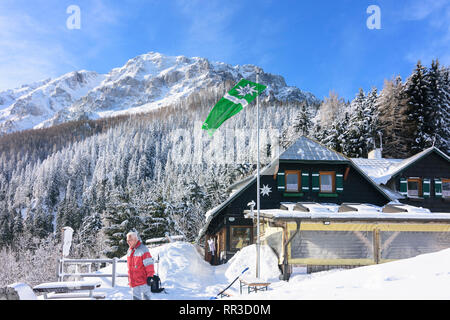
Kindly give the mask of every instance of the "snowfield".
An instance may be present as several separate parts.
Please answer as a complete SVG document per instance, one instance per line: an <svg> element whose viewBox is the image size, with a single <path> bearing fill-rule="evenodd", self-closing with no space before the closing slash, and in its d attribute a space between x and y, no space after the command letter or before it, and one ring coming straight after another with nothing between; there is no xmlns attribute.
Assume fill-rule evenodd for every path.
<svg viewBox="0 0 450 320"><path fill-rule="evenodd" d="M261 246L261 279L272 282L268 291L248 294L246 291L240 296L238 280L228 291L233 296L227 299L291 300L340 299L376 300L417 299L450 299L450 249L398 261L346 270L334 270L310 274L302 273L294 274L288 282L280 280L276 256L268 246ZM242 249L228 263L218 266L212 266L202 258L194 245L183 242L175 242L150 249L152 256L160 259L159 265L155 265L167 293L153 293L152 298L156 300L203 300L213 298L247 267L251 268L243 276L247 278L255 278L256 246L252 245ZM111 288L111 278L91 278L101 281L103 285L95 291L104 292L108 300L131 300L131 291L127 284L127 278L118 278L115 288ZM127 273L126 263L119 263L118 273ZM102 273L111 273L111 266L98 271Z"/></svg>

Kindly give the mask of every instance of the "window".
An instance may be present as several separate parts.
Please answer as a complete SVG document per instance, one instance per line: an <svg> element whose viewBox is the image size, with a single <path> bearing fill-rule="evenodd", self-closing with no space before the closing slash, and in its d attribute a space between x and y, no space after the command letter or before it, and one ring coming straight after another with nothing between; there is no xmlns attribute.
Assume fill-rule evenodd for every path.
<svg viewBox="0 0 450 320"><path fill-rule="evenodd" d="M231 250L239 250L246 246L250 245L251 243L251 228L249 227L231 227Z"/></svg>
<svg viewBox="0 0 450 320"><path fill-rule="evenodd" d="M408 197L417 197L422 196L422 186L421 179L419 178L409 178L407 181L407 191Z"/></svg>
<svg viewBox="0 0 450 320"><path fill-rule="evenodd" d="M285 173L286 191L289 192L299 192L301 187L300 179L301 173L299 170L286 170Z"/></svg>
<svg viewBox="0 0 450 320"><path fill-rule="evenodd" d="M333 193L335 190L335 172L319 172L320 184L320 192L325 193Z"/></svg>
<svg viewBox="0 0 450 320"><path fill-rule="evenodd" d="M450 179L442 179L442 196L450 198Z"/></svg>

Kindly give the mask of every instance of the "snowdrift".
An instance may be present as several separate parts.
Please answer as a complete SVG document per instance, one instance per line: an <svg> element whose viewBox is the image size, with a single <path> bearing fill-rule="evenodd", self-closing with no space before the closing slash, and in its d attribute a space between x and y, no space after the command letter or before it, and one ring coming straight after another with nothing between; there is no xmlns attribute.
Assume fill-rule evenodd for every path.
<svg viewBox="0 0 450 320"><path fill-rule="evenodd" d="M420 255L415 257L398 261L346 270L335 270L305 275L300 275L292 277L289 282L280 282L272 286L272 291L250 295L241 295L240 299L251 299L290 300L294 299L311 300L315 299L330 300L334 299L347 300L436 300L446 300L450 299L450 249L446 249L438 252Z"/></svg>
<svg viewBox="0 0 450 320"><path fill-rule="evenodd" d="M252 245L244 248L235 255L228 263L218 266L213 266L201 256L194 245L184 242L174 242L149 249L153 258L159 259L159 263L155 265L155 270L158 274L167 293L152 294L154 299L184 300L207 299L214 297L247 267L251 269L245 273L245 277L254 277L256 268L256 246ZM277 281L280 273L276 256L268 246L261 246L261 277L266 280ZM116 288L110 288L111 282L109 278L93 278L102 282L102 287L97 291L106 293L107 299L131 299L131 291L128 287L127 278L117 278ZM118 264L118 273L127 273L127 264ZM101 273L111 273L111 265L99 271ZM239 284L235 284L229 291L238 293Z"/></svg>

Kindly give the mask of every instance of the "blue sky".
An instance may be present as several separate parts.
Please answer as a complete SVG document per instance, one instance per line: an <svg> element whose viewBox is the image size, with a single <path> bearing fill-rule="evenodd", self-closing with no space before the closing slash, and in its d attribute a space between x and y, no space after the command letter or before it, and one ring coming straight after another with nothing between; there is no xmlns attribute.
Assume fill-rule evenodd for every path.
<svg viewBox="0 0 450 320"><path fill-rule="evenodd" d="M436 57L444 64L450 66L450 0L385 0L381 1L345 0L334 1L316 0L277 1L153 0L45 0L0 0L0 90L82 69L105 73L138 55L152 51L170 55L198 56L231 64L257 64L267 72L282 75L288 84L310 92L322 99L333 90L346 99L352 99L361 87L367 92L373 85L381 90L384 80L400 74L405 79L411 72L419 58L428 67ZM365 23L371 15L365 11L371 5L379 6L381 14L381 29L369 29ZM67 29L66 22L70 15L66 11L70 5L79 5L81 21L80 29Z"/></svg>

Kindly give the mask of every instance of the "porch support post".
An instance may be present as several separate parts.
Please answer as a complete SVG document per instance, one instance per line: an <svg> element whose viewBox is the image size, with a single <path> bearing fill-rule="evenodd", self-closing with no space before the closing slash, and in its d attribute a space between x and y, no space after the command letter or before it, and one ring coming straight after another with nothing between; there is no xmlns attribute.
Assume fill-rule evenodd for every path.
<svg viewBox="0 0 450 320"><path fill-rule="evenodd" d="M285 242L284 247L284 253L282 269L283 273L282 276L282 280L286 280L285 281L289 280L290 275L289 271L288 254L288 245L297 234L300 230L301 222L301 220L296 220L296 229L294 233L289 237L287 223L286 222L285 228L286 239L288 238L287 242Z"/></svg>

